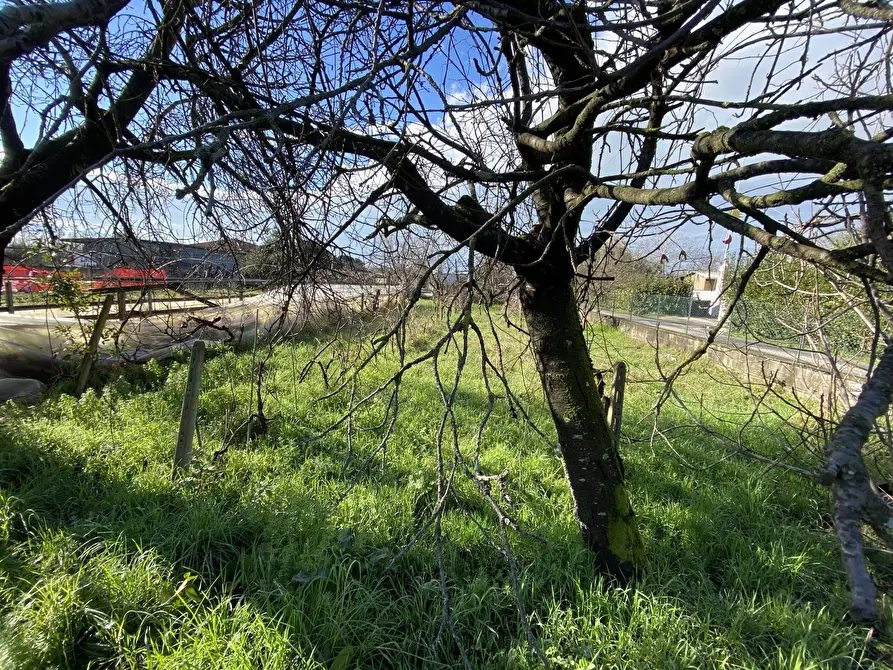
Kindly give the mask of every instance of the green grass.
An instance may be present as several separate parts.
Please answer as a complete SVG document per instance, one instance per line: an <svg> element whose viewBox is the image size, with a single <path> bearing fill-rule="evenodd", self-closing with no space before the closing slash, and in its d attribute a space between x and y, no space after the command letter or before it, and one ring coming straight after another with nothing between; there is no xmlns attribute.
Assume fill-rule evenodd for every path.
<svg viewBox="0 0 893 670"><path fill-rule="evenodd" d="M441 632L443 609L434 543L429 532L389 571L384 568L428 518L435 503L435 442L443 407L428 364L406 375L402 389L401 412L387 450L387 466L359 467L381 438L381 429L354 432L352 460L341 475L347 449L345 430L306 443L345 410L348 396L317 400L326 391L319 366L298 380L318 344L305 339L278 346L268 364L266 410L272 421L268 434L247 445L243 438L215 463L210 456L248 413L252 355L215 349L206 364L200 414L201 444L191 476L172 482L170 471L186 363L154 364L104 380L102 390L74 400L61 384L37 407L4 407L0 429L0 668L462 668L462 660L449 634ZM508 469L512 512L525 529L545 539L545 545L517 533L510 534L527 612L548 659L558 668L865 668L882 666L884 642L868 644L866 630L846 623L846 591L822 491L792 475L733 458L705 434L687 429L669 433L673 445L651 441L650 408L657 394L654 351L614 330L594 330L593 359L602 368L620 353L630 366L623 448L631 492L650 561L637 584L622 590L596 576L581 544L560 462L543 440L499 402L483 436L482 466L490 473ZM506 560L480 531L496 532L495 518L462 475L457 481L460 502L449 506L443 521L445 559L456 633L477 668L538 668L520 624ZM717 369L701 363L678 386L685 397L702 397L714 429L727 434L749 400ZM469 455L487 402L476 353L472 353L456 405L460 448ZM531 361L525 356L512 364L511 381L538 423L549 426ZM368 368L361 387L371 390L394 370L392 353ZM771 450L777 425L745 430L747 443ZM416 354L437 338L430 327L415 330L407 343ZM383 399L362 412L357 424L377 425L388 401ZM667 407L659 420L665 428L689 421L679 410ZM358 344L345 340L338 349L348 359ZM506 338L506 361L521 350ZM882 578L890 579L890 566L876 565Z"/></svg>

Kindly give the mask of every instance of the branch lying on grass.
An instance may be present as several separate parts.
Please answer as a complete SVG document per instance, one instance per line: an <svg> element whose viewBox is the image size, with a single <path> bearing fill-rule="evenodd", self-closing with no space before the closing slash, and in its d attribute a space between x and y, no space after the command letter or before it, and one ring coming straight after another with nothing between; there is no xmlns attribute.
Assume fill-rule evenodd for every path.
<svg viewBox="0 0 893 670"><path fill-rule="evenodd" d="M869 473L863 461L862 451L876 420L886 412L893 398L893 342L886 346L874 371L865 385L857 401L844 416L826 447L826 464L817 477L820 482L833 488L835 530L841 545L842 557L850 590L850 613L856 621L872 622L878 619L877 591L870 575L865 557L861 522L866 521L883 541L890 543L891 509L873 490Z"/></svg>

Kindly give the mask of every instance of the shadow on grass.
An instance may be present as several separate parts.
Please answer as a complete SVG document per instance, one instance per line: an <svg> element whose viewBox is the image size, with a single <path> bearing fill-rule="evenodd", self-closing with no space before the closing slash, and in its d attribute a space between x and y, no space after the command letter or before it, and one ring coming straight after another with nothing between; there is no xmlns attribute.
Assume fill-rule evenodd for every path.
<svg viewBox="0 0 893 670"><path fill-rule="evenodd" d="M399 534L383 522L379 533L363 516L391 514L370 507L358 512L357 527L342 527L328 501L302 487L277 488L272 473L202 471L175 486L155 475L120 480L100 456L87 459L30 443L22 433L0 435L0 492L5 496L6 556L0 564L8 577L4 608L47 575L35 560L48 536L59 533L75 538L76 547L121 540L124 553L153 552L173 569L166 588L186 583L190 574L207 610L215 609L209 601L248 604L294 641L294 647L328 666L347 647L362 667L422 667L429 663L458 664L457 650L441 636L441 597L434 549L427 538L389 573L382 568L434 509L429 489L421 488L412 508L397 508L391 515L405 517ZM549 542L545 546L514 534L512 541L520 565L526 603L549 655L559 664L584 659L635 667L664 667L712 657L732 659L742 667L788 667L777 658L847 666L864 651L864 633L844 623L845 601L834 539L821 531L814 490L786 476L759 476L748 463L727 462L709 471L691 473L663 454L639 449L626 454L630 483L651 561L640 582L628 590L612 588L595 575L569 515L569 501L561 479L534 470L509 483L520 516ZM481 500L465 495L463 509L452 507L445 520L446 556L457 629L479 667L526 667L534 665L520 631L505 558L482 537L469 515L492 531L492 520ZM61 639L58 654L72 668L120 653L96 642L103 634L88 619ZM403 490L418 472L409 458L391 465L384 476L353 471L367 495L377 495L377 487ZM309 450L294 450L287 461L318 457L341 462L344 443L320 441ZM345 484L335 467L319 470L319 486ZM89 606L113 608L98 585ZM471 393L465 402L484 404ZM422 454L424 443L411 447Z"/></svg>
<svg viewBox="0 0 893 670"><path fill-rule="evenodd" d="M20 440L12 440L0 432L0 511L2 517L0 583L16 585L0 594L0 615L53 575L45 573L46 547L63 536L76 564L65 569L77 570L108 548L130 556L150 552L171 568L163 601L171 616L179 617L196 604L174 597L173 586L188 584L208 600L199 604L213 610L213 601L247 604L266 615L270 626L296 638L295 648L326 667L346 648L370 667L415 667L421 657L433 662L458 658L447 638L438 640L442 606L433 550L425 543L390 571L383 570L399 546L372 542L348 528L339 528L312 498L290 490L286 506L266 507L261 482L236 477L214 483L215 473L200 473L176 486L148 479L141 484L116 479L77 458L68 458ZM73 613L71 626L49 655L34 660L33 667L85 667L90 663L115 660L117 651L102 643L103 634L91 620ZM483 543L449 550L449 561L483 559L481 564L497 564L497 553ZM101 585L87 583L80 599L91 608L114 610L118 606ZM510 598L489 623L509 631L515 617ZM257 504L244 501L244 486L258 487ZM161 644L164 630L131 630L134 637L155 634Z"/></svg>

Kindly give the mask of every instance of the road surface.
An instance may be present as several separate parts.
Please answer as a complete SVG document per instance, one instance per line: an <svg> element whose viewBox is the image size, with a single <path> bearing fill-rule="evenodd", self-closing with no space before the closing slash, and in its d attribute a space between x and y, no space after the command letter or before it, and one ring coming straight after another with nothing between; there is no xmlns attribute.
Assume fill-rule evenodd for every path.
<svg viewBox="0 0 893 670"><path fill-rule="evenodd" d="M138 315L126 322L114 339L104 342L105 362L112 363L123 358L140 361L168 356L173 349L196 339L211 341L249 341L257 335L272 329L294 331L321 320L331 320L334 314L349 310L369 309L376 301L383 307L396 293L396 287L384 285L365 285L330 284L317 286L297 286L294 290L276 289L240 300L234 296L231 302L218 301L218 307L209 307L197 301L181 300L152 301L155 310L179 310L145 317ZM63 360L73 355L77 358L86 338L83 326L71 313L56 309L19 311L13 314L0 311L0 377L12 374L42 378L50 376ZM113 306L107 328L114 331L122 322L116 319L117 307ZM289 308L284 312L287 296Z"/></svg>
<svg viewBox="0 0 893 670"><path fill-rule="evenodd" d="M733 347L749 353L758 353L796 364L809 365L826 371L830 368L828 360L824 354L811 350L796 349L739 337L731 335L729 329L725 328L717 336L715 343ZM618 312L614 313L603 313L602 316L609 316L665 331L692 336L705 341L711 329L716 326L716 319L703 317L653 316L643 316ZM840 373L846 375L851 372L867 371L867 366L862 361L840 358L837 363Z"/></svg>

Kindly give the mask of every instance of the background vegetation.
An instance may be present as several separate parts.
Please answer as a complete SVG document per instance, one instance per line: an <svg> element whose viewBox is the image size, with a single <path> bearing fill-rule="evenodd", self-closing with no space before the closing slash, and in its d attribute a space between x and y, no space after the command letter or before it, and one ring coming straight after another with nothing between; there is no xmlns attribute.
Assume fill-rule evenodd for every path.
<svg viewBox="0 0 893 670"><path fill-rule="evenodd" d="M804 262L787 258L774 258L764 263L748 284L744 294L732 314L732 328L742 335L780 345L848 356L866 355L871 350L874 337L874 317L871 304L857 295L862 286L860 282L832 275ZM881 298L886 302L890 299L887 290L879 288ZM727 285L736 282L734 272L730 269ZM886 317L880 313L883 328L888 325Z"/></svg>

